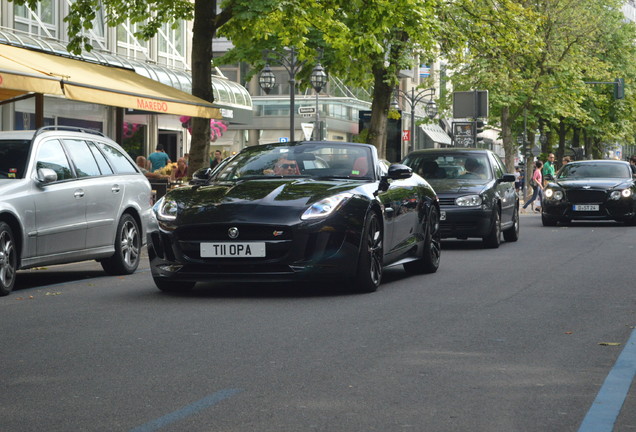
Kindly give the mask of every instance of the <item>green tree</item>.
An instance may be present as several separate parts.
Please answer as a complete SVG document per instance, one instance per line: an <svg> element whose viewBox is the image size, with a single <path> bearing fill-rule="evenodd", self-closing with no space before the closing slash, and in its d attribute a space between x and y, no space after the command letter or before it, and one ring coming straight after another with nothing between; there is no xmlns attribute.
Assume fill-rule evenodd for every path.
<svg viewBox="0 0 636 432"><path fill-rule="evenodd" d="M414 67L416 56L427 59L432 58L437 48L436 40L441 23L437 18L441 3L436 0L376 0L372 2L361 0L296 0L283 3L280 8L269 10L255 10L252 5L244 4L241 12L220 29L220 33L228 37L236 47L219 61L245 61L259 67L263 65L262 52L265 48L275 50L293 46L298 50L300 58L309 62L316 58L318 48L324 51L323 63L330 74L336 75L350 86L372 88L372 107L371 126L368 133L368 142L376 146L382 158L386 155L386 134L387 118L393 92L398 83L398 70ZM310 67L304 72L305 76L311 71Z"/></svg>

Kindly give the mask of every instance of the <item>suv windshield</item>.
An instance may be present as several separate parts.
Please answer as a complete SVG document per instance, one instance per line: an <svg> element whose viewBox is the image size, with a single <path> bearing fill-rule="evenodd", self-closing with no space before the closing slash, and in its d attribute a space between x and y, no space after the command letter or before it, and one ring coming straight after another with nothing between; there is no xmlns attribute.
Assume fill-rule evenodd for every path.
<svg viewBox="0 0 636 432"><path fill-rule="evenodd" d="M0 140L0 179L19 179L24 178L28 156L30 148L30 140Z"/></svg>
<svg viewBox="0 0 636 432"><path fill-rule="evenodd" d="M281 177L340 178L367 179L373 179L372 156L369 148L362 146L327 143L307 143L296 145L262 145L244 150L219 168L215 175L215 180L234 180L254 178Z"/></svg>
<svg viewBox="0 0 636 432"><path fill-rule="evenodd" d="M596 178L631 178L632 174L628 166L622 163L613 163L605 162L601 163L587 162L583 162L579 163L570 163L564 166L558 173L558 179Z"/></svg>

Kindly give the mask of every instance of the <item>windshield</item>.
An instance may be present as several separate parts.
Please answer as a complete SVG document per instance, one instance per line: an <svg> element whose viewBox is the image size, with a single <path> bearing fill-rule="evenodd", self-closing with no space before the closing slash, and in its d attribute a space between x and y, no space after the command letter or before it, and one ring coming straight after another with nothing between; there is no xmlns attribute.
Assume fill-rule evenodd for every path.
<svg viewBox="0 0 636 432"><path fill-rule="evenodd" d="M19 179L24 178L30 147L30 140L0 140L0 179Z"/></svg>
<svg viewBox="0 0 636 432"><path fill-rule="evenodd" d="M277 144L262 145L246 148L218 169L214 174L215 180L233 180L255 178L280 177L336 178L373 179L372 155L369 147L351 144L329 143L317 143L313 142L295 145Z"/></svg>
<svg viewBox="0 0 636 432"><path fill-rule="evenodd" d="M562 168L559 172L557 178L560 179L598 178L631 178L632 176L631 171L628 165L622 163L600 162L582 162L580 163L569 163Z"/></svg>
<svg viewBox="0 0 636 432"><path fill-rule="evenodd" d="M464 153L442 154L434 153L436 154L414 154L405 159L404 163L412 168L414 172L428 180L445 179L479 179L490 180L492 176L486 153Z"/></svg>

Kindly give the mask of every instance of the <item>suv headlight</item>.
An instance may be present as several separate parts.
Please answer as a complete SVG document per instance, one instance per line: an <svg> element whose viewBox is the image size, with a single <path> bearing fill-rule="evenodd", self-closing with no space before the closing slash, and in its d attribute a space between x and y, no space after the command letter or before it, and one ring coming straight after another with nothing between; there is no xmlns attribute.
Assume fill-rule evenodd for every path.
<svg viewBox="0 0 636 432"><path fill-rule="evenodd" d="M323 199L314 203L305 211L301 217L302 220L306 220L320 218L329 216L331 214L347 200L354 195L350 193L341 193L336 195Z"/></svg>
<svg viewBox="0 0 636 432"><path fill-rule="evenodd" d="M176 220L177 216L178 206L175 200L170 199L166 199L165 196L156 201L158 202L153 206L153 210L158 220L170 222Z"/></svg>
<svg viewBox="0 0 636 432"><path fill-rule="evenodd" d="M483 201L481 196L479 195L467 195L469 196L464 196L456 198L455 203L459 206L479 206L481 205Z"/></svg>

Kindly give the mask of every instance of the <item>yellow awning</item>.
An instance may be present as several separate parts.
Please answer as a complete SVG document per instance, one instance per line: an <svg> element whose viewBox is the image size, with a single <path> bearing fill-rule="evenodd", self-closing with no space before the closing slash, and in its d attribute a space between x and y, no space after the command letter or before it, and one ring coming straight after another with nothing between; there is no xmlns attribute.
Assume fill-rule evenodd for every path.
<svg viewBox="0 0 636 432"><path fill-rule="evenodd" d="M61 83L61 92L28 90L48 94L62 94L68 99L104 105L121 107L160 113L221 119L220 111L210 103L192 95L140 75L131 70L107 66L6 45L0 44L0 58L6 59L31 70L33 74L47 76L58 80L58 91Z"/></svg>
<svg viewBox="0 0 636 432"><path fill-rule="evenodd" d="M31 92L55 95L62 95L63 93L60 84L60 79L56 78L40 73L5 56L0 51L0 100L4 100L19 96Z"/></svg>

